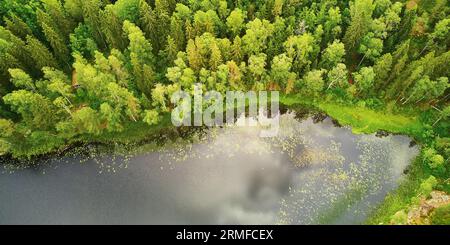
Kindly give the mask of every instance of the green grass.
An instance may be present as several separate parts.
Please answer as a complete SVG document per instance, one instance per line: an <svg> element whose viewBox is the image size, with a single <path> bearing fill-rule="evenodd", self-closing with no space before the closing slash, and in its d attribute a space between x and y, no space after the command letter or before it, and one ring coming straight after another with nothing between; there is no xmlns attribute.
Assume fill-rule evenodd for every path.
<svg viewBox="0 0 450 245"><path fill-rule="evenodd" d="M418 119L414 117L408 117L403 115L387 113L380 111L375 111L367 108L354 106L346 106L328 103L319 103L318 107L330 116L335 119L342 125L351 125L353 133L373 133L379 130L384 130L393 133L398 133L410 135L418 135L423 129L422 125Z"/></svg>
<svg viewBox="0 0 450 245"><path fill-rule="evenodd" d="M387 131L393 133L404 134L412 136L420 136L421 132L423 132L423 126L418 117L413 117L408 115L394 114L383 111L377 111L367 108L354 105L346 105L333 102L324 101L316 102L310 99L306 99L295 96L285 96L281 98L281 103L288 106L298 105L302 105L314 106L339 122L341 125L350 126L355 134L359 134L363 133L367 134L374 133L380 130Z"/></svg>

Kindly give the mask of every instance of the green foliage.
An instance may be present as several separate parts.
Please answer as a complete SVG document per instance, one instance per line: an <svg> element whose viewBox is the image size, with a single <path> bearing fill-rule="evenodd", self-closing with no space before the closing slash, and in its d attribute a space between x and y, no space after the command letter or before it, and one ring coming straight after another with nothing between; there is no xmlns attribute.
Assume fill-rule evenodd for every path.
<svg viewBox="0 0 450 245"><path fill-rule="evenodd" d="M70 36L70 43L71 51L74 52L81 54L82 56L87 58L91 58L94 56L94 52L98 49L97 45L95 41L92 37L93 33L89 26L80 23L79 25Z"/></svg>
<svg viewBox="0 0 450 245"><path fill-rule="evenodd" d="M437 184L438 183L436 178L433 176L431 176L425 180L421 183L419 187L419 191L418 192L425 197L428 197L433 189Z"/></svg>
<svg viewBox="0 0 450 245"><path fill-rule="evenodd" d="M143 113L145 114L143 118L144 118L143 121L149 125L153 125L158 123L160 120L158 112L154 110L148 110Z"/></svg>
<svg viewBox="0 0 450 245"><path fill-rule="evenodd" d="M244 24L245 18L245 14L241 9L237 8L233 10L228 17L227 20L226 24L228 28L232 33L235 36L240 34L241 30L245 27L245 22Z"/></svg>
<svg viewBox="0 0 450 245"><path fill-rule="evenodd" d="M350 4L350 8L351 22L345 34L344 40L347 50L351 51L355 49L363 36L367 34L371 25L372 19L372 14L374 9L373 0L356 0Z"/></svg>
<svg viewBox="0 0 450 245"><path fill-rule="evenodd" d="M146 94L150 94L153 85L154 73L154 57L152 51L152 47L151 43L147 40L140 29L132 23L128 21L125 21L123 27L124 31L128 36L130 43L128 49L133 73L136 79L136 84L140 91Z"/></svg>
<svg viewBox="0 0 450 245"><path fill-rule="evenodd" d="M37 39L31 36L27 36L27 41L26 50L30 55L34 62L36 70L41 70L42 68L47 66L50 67L59 67L57 60L55 59L53 55L45 45Z"/></svg>
<svg viewBox="0 0 450 245"><path fill-rule="evenodd" d="M449 225L450 223L450 204L447 204L447 205L440 207L433 211L433 213L431 216L431 224L436 225Z"/></svg>
<svg viewBox="0 0 450 245"><path fill-rule="evenodd" d="M390 223L392 224L399 225L403 225L407 223L407 219L408 217L407 213L403 210L401 210L397 212L392 216Z"/></svg>
<svg viewBox="0 0 450 245"><path fill-rule="evenodd" d="M253 54L257 54L263 51L267 46L268 38L272 33L274 29L273 25L267 20L261 20L257 18L251 21L246 24L246 34L242 37L243 49L245 53L250 55Z"/></svg>
<svg viewBox="0 0 450 245"><path fill-rule="evenodd" d="M3 99L6 104L10 105L13 110L21 115L24 124L30 128L45 129L49 129L54 125L55 121L56 113L55 109L53 105L48 98L36 93L24 90L17 90L12 93L5 96Z"/></svg>
<svg viewBox="0 0 450 245"><path fill-rule="evenodd" d="M202 83L205 89L214 89L223 93L228 90L278 90L290 96L283 102L313 104L344 125L351 125L355 133L371 133L381 130L413 136L425 149L419 161L414 163L411 176L397 192L387 197L379 212L369 221L373 223L405 223L405 211L412 202L411 197L421 193L426 196L434 188L449 189L443 180L448 179L449 97L448 91L450 23L448 0L422 1L359 0L347 1L241 1L209 0L169 1L121 0L117 1L77 0L2 0L0 6L0 155L10 154L14 157L30 157L50 152L73 142L112 141L128 142L156 132L171 123L168 114L174 106L169 100L170 95L179 89L191 90L194 83Z"/></svg>
<svg viewBox="0 0 450 245"><path fill-rule="evenodd" d="M306 33L300 36L290 36L284 44L285 49L288 56L293 59L293 63L294 71L298 72L305 71L309 70L310 65L312 62L310 57L314 49L313 45L314 41L314 37L308 33Z"/></svg>
<svg viewBox="0 0 450 245"><path fill-rule="evenodd" d="M305 87L304 90L307 93L311 93L315 95L318 95L324 88L325 83L324 85L323 75L325 72L325 70L315 70L308 72L303 78L303 83Z"/></svg>
<svg viewBox="0 0 450 245"><path fill-rule="evenodd" d="M334 42L327 47L324 51L322 56L322 60L324 68L329 69L330 69L336 66L337 64L342 62L345 55L345 49L344 44L339 41L340 40L335 40Z"/></svg>
<svg viewBox="0 0 450 245"><path fill-rule="evenodd" d="M428 148L423 150L423 160L431 169L436 170L441 172L446 170L444 166L445 160L443 156L437 153L435 149L431 148Z"/></svg>
<svg viewBox="0 0 450 245"><path fill-rule="evenodd" d="M359 52L362 54L364 58L369 58L367 59L375 60L381 55L383 48L383 42L380 38L375 38L373 33L368 33L367 35L362 38L361 43L359 48ZM362 59L361 62L363 61Z"/></svg>
<svg viewBox="0 0 450 245"><path fill-rule="evenodd" d="M358 72L353 74L355 82L356 87L359 95L367 95L371 90L374 84L375 80L375 75L374 71L372 67L364 67Z"/></svg>
<svg viewBox="0 0 450 245"><path fill-rule="evenodd" d="M37 89L36 88L32 79L29 75L22 70L20 69L9 69L9 71L11 78L11 82L18 88L24 88L26 89L35 91Z"/></svg>
<svg viewBox="0 0 450 245"><path fill-rule="evenodd" d="M12 136L12 135L14 132L14 123L9 120L4 119L0 119L0 137L2 137L6 138Z"/></svg>
<svg viewBox="0 0 450 245"><path fill-rule="evenodd" d="M271 71L271 79L275 82L281 85L285 92L288 93L293 89L294 82L296 78L296 74L292 72L291 71L292 63L292 59L290 58L285 54L280 54L282 55L275 56L272 62Z"/></svg>
<svg viewBox="0 0 450 245"><path fill-rule="evenodd" d="M347 87L351 85L348 82L348 71L345 64L341 63L339 63L334 68L329 71L327 75L328 81L328 85L327 90L331 88L336 86L343 89L349 88Z"/></svg>
<svg viewBox="0 0 450 245"><path fill-rule="evenodd" d="M136 23L139 17L139 6L140 0L117 0L114 5L113 10L121 22L125 21L123 20L128 20L132 22Z"/></svg>
<svg viewBox="0 0 450 245"><path fill-rule="evenodd" d="M1 15L0 23L5 18L9 17L16 16L25 22L30 29L36 34L38 33L38 26L36 18L36 10L42 7L41 1L37 0L4 0L0 2L0 17Z"/></svg>

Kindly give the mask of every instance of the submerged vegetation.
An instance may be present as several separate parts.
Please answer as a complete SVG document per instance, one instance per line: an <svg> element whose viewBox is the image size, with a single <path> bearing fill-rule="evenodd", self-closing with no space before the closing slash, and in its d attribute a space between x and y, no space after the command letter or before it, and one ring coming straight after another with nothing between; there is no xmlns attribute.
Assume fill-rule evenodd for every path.
<svg viewBox="0 0 450 245"><path fill-rule="evenodd" d="M422 146L422 152L410 167L405 181L396 192L390 194L368 223L408 223L408 212L428 198L433 189L449 193L450 117L449 97L450 25L450 6L447 0L271 0L265 1L227 0L1 0L0 8L0 157L31 158L64 149L70 145L82 142L131 143L141 141L170 126L170 112L174 106L168 98L178 89L191 90L195 83L203 83L204 89L222 92L229 90L277 90L283 93L282 103L289 106L298 105L311 106L323 111L343 125L350 125L355 133L372 133L380 131L410 135ZM447 207L437 208L431 216L434 223L448 223Z"/></svg>

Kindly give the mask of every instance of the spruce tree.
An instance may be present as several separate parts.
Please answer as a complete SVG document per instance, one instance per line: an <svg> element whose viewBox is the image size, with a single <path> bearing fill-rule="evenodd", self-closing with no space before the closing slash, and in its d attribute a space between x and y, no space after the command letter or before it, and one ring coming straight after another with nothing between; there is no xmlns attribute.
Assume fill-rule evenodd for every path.
<svg viewBox="0 0 450 245"><path fill-rule="evenodd" d="M117 49L122 50L126 49L128 43L126 38L124 37L122 29L122 24L118 17L113 9L113 5L108 5L105 9L100 11L100 14L103 20L102 23L102 31L104 35L110 49Z"/></svg>
<svg viewBox="0 0 450 245"><path fill-rule="evenodd" d="M59 67L58 63L52 54L44 44L43 44L37 39L31 36L27 36L26 38L27 42L26 48L34 62L36 69L40 70L44 67L48 66L49 67L53 67L57 68Z"/></svg>
<svg viewBox="0 0 450 245"><path fill-rule="evenodd" d="M22 39L25 39L27 35L33 35L31 28L24 22L21 18L14 14L10 14L9 18L5 16L4 19L5 23L5 27L13 33L13 34Z"/></svg>
<svg viewBox="0 0 450 245"><path fill-rule="evenodd" d="M359 43L364 36L369 30L372 20L372 13L374 9L373 0L355 0L350 6L351 21L349 26L345 34L344 38L344 42L347 50L353 52L358 47Z"/></svg>

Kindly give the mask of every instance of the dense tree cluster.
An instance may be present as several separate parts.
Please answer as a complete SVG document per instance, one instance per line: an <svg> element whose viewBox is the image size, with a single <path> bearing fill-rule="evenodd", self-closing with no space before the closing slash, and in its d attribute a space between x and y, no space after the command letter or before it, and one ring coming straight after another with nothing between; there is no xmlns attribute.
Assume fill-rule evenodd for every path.
<svg viewBox="0 0 450 245"><path fill-rule="evenodd" d="M368 106L388 105L417 107L425 110L435 107L443 111L440 122L448 117L448 99L450 50L450 8L447 0L414 1L372 0L339 1L335 0L270 0L266 1L230 0L3 0L0 4L1 25L0 30L0 154L31 155L43 153L67 142L87 135L93 137L107 133L118 133L134 123L158 124L163 113L171 110L170 95L181 88L189 90L196 83L202 83L204 88L223 92L227 90L279 90L286 94L297 94L313 99L325 94L342 102L353 103L362 102ZM436 165L441 161L432 155L431 164Z"/></svg>

